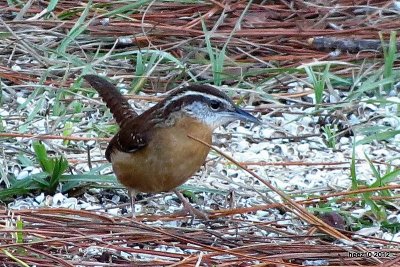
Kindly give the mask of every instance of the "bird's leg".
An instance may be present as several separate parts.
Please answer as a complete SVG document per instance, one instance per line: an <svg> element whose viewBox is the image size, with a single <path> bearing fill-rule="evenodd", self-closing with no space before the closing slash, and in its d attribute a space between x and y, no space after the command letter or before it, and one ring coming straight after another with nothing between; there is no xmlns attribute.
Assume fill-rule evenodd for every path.
<svg viewBox="0 0 400 267"><path fill-rule="evenodd" d="M136 220L135 210L135 206L137 191L131 188L128 189L128 190L130 197L131 210L132 214L132 219L135 220Z"/></svg>
<svg viewBox="0 0 400 267"><path fill-rule="evenodd" d="M207 214L193 207L188 200L179 190L175 189L172 191L175 193L182 203L183 206L183 210L190 214L191 216L199 218L204 220L208 220L209 219Z"/></svg>

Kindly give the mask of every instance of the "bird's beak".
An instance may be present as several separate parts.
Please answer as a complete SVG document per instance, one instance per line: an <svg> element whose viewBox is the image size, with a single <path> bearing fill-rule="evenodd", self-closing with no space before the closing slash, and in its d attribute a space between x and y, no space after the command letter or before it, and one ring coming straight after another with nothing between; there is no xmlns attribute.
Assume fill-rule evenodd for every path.
<svg viewBox="0 0 400 267"><path fill-rule="evenodd" d="M257 124L261 124L261 121L249 113L243 110L238 107L235 107L235 110L231 113L232 117L233 117L239 120L247 122L251 122Z"/></svg>

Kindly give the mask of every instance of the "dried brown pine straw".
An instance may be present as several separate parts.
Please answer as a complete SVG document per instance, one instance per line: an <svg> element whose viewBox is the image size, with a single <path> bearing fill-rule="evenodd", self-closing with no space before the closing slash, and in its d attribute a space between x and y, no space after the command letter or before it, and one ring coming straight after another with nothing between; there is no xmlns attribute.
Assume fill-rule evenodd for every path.
<svg viewBox="0 0 400 267"><path fill-rule="evenodd" d="M327 52L319 51L307 43L308 37L329 36L346 39L353 38L379 40L378 31L386 33L400 28L400 21L396 19L397 11L390 1L358 1L342 0L339 5L334 1L327 1L316 4L312 1L297 1L290 6L282 0L272 4L264 5L253 3L244 17L242 25L228 44L228 56L234 60L252 63L257 63L256 59L266 61L277 61L280 67L297 66L315 59L330 59ZM89 26L89 35L77 40L78 47L71 44L71 53L81 50L78 43L82 40L100 40L104 37L108 38L105 43L113 44L119 36L135 36L132 45L147 48L151 44L151 48L164 50L176 55L182 55L185 51L181 44L189 44L195 47L203 44L204 34L201 25L201 17L208 27L215 25L225 7L226 17L216 29L212 44L222 47L248 1L239 1L227 4L208 3L184 4L163 3L154 1L149 8L143 7L143 13L131 13L128 20L121 17L111 17L109 26L95 23ZM4 21L15 34L27 27L43 31L47 34L58 33L60 37L71 29L86 4L73 1L59 1L54 12L56 16L72 10L77 14L68 21L44 20L16 20ZM102 1L94 1L94 5L90 12L89 18L95 18L95 22L101 19L106 12L122 7L125 3L109 3ZM360 53L342 53L333 59L344 61L358 61L368 58L382 57L381 52L364 51ZM18 72L13 72L9 67L2 67L6 72L0 72L0 77L19 83L23 80L36 80L38 73L29 71L17 79ZM41 12L42 6L35 1L26 12L26 16ZM4 12L20 12L18 8L10 7L5 3L0 5ZM97 51L98 42L93 47L90 43L83 46L88 50ZM48 79L44 83L57 85L57 81ZM112 71L115 67L109 66L109 70L120 76L120 71ZM199 16L193 18L193 14L202 14ZM247 55L240 51L247 51Z"/></svg>
<svg viewBox="0 0 400 267"><path fill-rule="evenodd" d="M125 252L145 256L156 256L158 258L144 262L151 266L160 265L193 266L197 263L224 266L257 264L257 260L264 263L257 266L265 266L267 260L275 260L276 264L298 266L306 259L327 259L331 265L352 266L369 266L378 264L376 260L368 258L350 258L347 252L351 247L328 244L315 235L309 236L294 235L287 226L274 222L262 223L236 219L229 220L229 225L218 224L218 218L229 214L250 213L262 209L273 209L283 204L272 204L264 206L218 211L210 223L212 229L198 229L143 226L123 217L115 218L103 213L60 209L46 209L9 212L5 210L1 212L0 249L6 249L18 258L32 265L47 266L61 265L70 266L79 263L91 266L131 266L131 261L122 257L120 253ZM267 5L253 4L244 19L242 27L228 45L227 56L238 62L252 63L249 70L260 70L257 60L272 61L277 66L289 67L319 59L332 59L328 53L318 50L307 43L307 37L334 36L345 39L353 37L378 40L378 31L388 32L400 28L400 23L390 1L362 1L342 0L338 1L322 1L319 7L312 1L276 1ZM118 36L135 35L132 46L148 47L151 41L152 48L165 50L180 58L186 57L185 45L192 47L204 47L204 34L200 24L202 18L210 29L219 18L223 9L227 12L226 18L216 30L213 45L221 48L247 3L242 0L226 3L216 1L184 5L154 1L145 12L130 14L128 19L121 17L112 17L110 26L93 23L85 33L70 46L68 52L86 59L80 52L97 51L99 43L114 44ZM42 44L41 33L58 38L72 29L85 4L77 1L58 1L54 16L73 10L77 11L75 17L68 21L45 20L41 18L36 20L4 20L12 32L24 37L33 44ZM8 63L10 51L15 48L6 39L0 45L3 52L0 57L4 64L0 68L0 78L14 85L20 85L26 90L32 90L27 84L36 83L45 70L28 64L22 72L13 71ZM342 53L333 59L343 61L359 61L367 59L382 60L379 52L365 51L360 53ZM89 12L100 20L104 13L122 6L124 2L94 1L95 7ZM390 251L399 254L398 243L368 237L359 240L372 242L369 252L380 246L380 251ZM70 73L62 82L61 74L52 74L42 83L62 88L73 84L76 73ZM8 222L14 222L17 215L21 215L24 222L24 243L16 245L14 234L17 230L4 225ZM184 255L168 251L155 251L161 246L172 246L184 249L196 249L205 253L192 255L188 251ZM109 75L132 77L132 70L123 70L105 62L103 67L107 69ZM42 12L43 2L33 1L33 5L25 12L27 18ZM282 86L273 87L276 93L295 98L295 94L287 95L287 80L283 80ZM344 76L353 71L349 66L334 66L331 70ZM385 258L379 259L383 266L397 266L400 257L392 260ZM4 12L22 12L20 7L10 7L3 1L0 6ZM271 233L279 233L279 237L260 237L255 234L263 229ZM148 220L180 220L175 216L150 216ZM14 261L0 252L0 263L11 265ZM87 251L90 246L98 246L103 252L91 255ZM14 57L26 54L24 47L16 46ZM324 201L327 196L349 195L350 191L325 196L313 201ZM45 55L36 50L38 60L47 63ZM26 34L26 29L34 29L38 35L33 37ZM41 138L55 139L60 136L50 134ZM23 137L39 136L34 133L26 133ZM108 51L108 46L102 46L102 51ZM339 201L352 201L348 197ZM218 258L228 254L233 257ZM235 255L230 253L228 249L233 249ZM193 19L195 13L202 14ZM343 29L333 29L334 25ZM74 262L73 255L79 258ZM196 241L200 246L193 246Z"/></svg>
<svg viewBox="0 0 400 267"><path fill-rule="evenodd" d="M220 266L241 264L245 262L249 264L259 262L289 266L301 266L295 262L301 262L305 259L327 259L333 265L352 266L350 265L369 266L373 263L367 258L348 258L348 252L352 248L348 246L338 246L324 242L317 236L298 236L286 231L282 226L269 223L252 223L241 221L236 227L234 221L230 222L231 227L203 229L178 228L168 227L160 228L133 221L123 217L111 217L107 214L57 208L51 209L8 211L0 211L0 219L3 225L0 231L1 238L0 251L4 249L11 252L18 258L29 264L40 264L40 266L50 266L57 263L66 266L73 266L79 263L90 265L102 266L102 262L108 266L124 266L131 261L120 256L122 252L135 255L150 256L154 258L148 262L143 258L135 263L152 264L158 266L168 266L172 264L179 266L194 266L200 254L192 255L188 254L184 255L173 252L154 250L158 247L164 246L195 250L204 252L201 258L202 264L216 265ZM5 227L4 222L11 222L15 220L20 215L24 223L23 235L25 242L17 244L12 236L17 231L10 226ZM252 230L261 229L277 230L281 233L279 237L262 238L251 234ZM100 249L99 254L85 254L90 247L96 247ZM0 260L5 264L14 262L0 253ZM400 253L399 247L390 249L382 249L378 251L389 251L393 253ZM381 244L392 244L391 242L377 239L374 245ZM20 254L25 249L36 253ZM228 232L236 229L236 237ZM113 263L107 263L111 256ZM383 262L390 262L390 259L383 259ZM73 255L80 259L74 261ZM372 247L368 251L375 251Z"/></svg>

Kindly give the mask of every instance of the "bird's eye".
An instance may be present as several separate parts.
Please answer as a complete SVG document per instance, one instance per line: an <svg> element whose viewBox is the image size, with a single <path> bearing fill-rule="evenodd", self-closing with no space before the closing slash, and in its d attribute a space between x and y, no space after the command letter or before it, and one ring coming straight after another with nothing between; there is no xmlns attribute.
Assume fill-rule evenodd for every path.
<svg viewBox="0 0 400 267"><path fill-rule="evenodd" d="M221 106L221 103L219 101L215 100L211 100L209 104L210 108L214 110L218 110Z"/></svg>

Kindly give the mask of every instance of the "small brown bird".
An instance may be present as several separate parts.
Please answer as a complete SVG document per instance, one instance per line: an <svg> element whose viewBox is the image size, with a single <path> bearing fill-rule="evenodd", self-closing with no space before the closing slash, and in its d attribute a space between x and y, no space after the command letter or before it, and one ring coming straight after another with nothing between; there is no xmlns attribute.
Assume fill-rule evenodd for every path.
<svg viewBox="0 0 400 267"><path fill-rule="evenodd" d="M91 86L97 90L116 120L120 128L119 132L113 137L108 146L105 155L107 160L111 162L115 174L119 181L130 190L132 211L134 217L134 202L137 192L155 193L173 190L181 200L185 208L194 216L206 217L207 216L192 207L184 196L175 188L186 182L204 163L210 148L189 137L189 135L210 144L212 140L212 134L214 129L224 124L237 120L246 121L259 124L259 120L250 114L238 108L225 93L211 86L203 85L192 85L171 91L168 96L154 106L139 115L133 110L127 101L112 84L96 75L85 75L84 78Z"/></svg>

